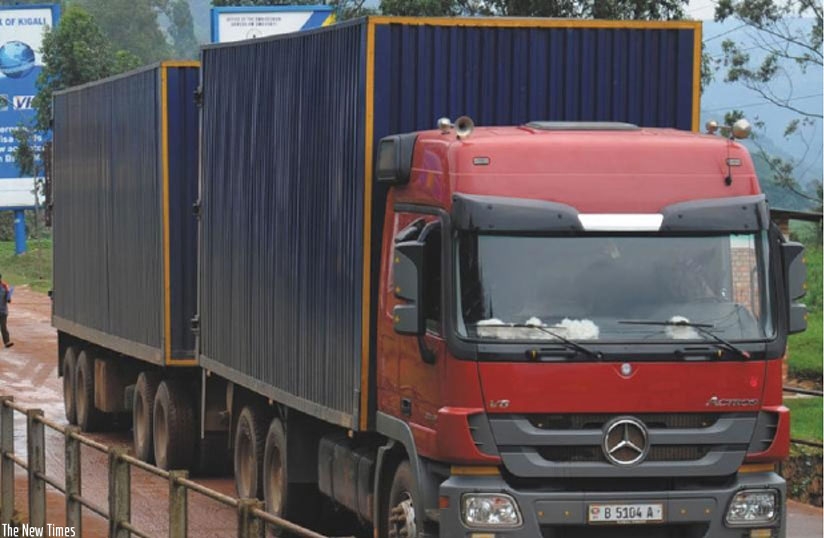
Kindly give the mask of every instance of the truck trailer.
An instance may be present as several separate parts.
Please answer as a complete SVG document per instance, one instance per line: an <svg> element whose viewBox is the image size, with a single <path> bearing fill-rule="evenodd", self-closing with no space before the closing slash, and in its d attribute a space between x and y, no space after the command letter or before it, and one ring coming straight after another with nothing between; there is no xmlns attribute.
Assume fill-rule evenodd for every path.
<svg viewBox="0 0 824 538"><path fill-rule="evenodd" d="M700 23L515 19L427 19L372 17L307 32L204 47L193 101L170 102L168 65L65 92L55 98L55 315L68 418L86 427L105 426L108 415L132 411L137 454L166 468L214 468L210 458L231 452L238 496L263 499L269 512L303 522L325 502L344 509L379 536L577 536L697 537L786 536L786 485L775 469L789 447L789 413L782 403L781 370L788 334L805 329L803 248L785 240L773 224L747 149L732 137L698 133ZM171 117L198 103L200 127L170 136ZM199 152L199 178L170 172L173 155L188 156L192 146ZM115 187L134 181L147 210L121 203ZM146 128L126 134L113 126L134 113ZM173 345L184 325L192 329L193 348ZM77 410L93 400L97 421L84 424ZM118 146L135 164L118 168ZM188 232L170 240L177 217ZM196 280L196 305L191 309L188 292ZM145 85L144 99L125 98ZM174 189L189 195L172 203Z"/></svg>
<svg viewBox="0 0 824 538"><path fill-rule="evenodd" d="M55 182L54 255L53 325L58 329L59 373L63 376L64 398L67 421L79 424L84 431L101 430L131 411L134 416L134 447L136 455L147 461L153 461L152 417L156 392L161 394L163 410L174 404L170 396L180 391L187 371L196 368L194 335L190 327L196 306L196 252L197 222L191 209L197 197L197 158L198 110L193 98L199 79L197 62L164 62L134 72L54 93L53 108ZM161 449L160 465L182 465L167 459ZM192 417L191 434L197 431Z"/></svg>

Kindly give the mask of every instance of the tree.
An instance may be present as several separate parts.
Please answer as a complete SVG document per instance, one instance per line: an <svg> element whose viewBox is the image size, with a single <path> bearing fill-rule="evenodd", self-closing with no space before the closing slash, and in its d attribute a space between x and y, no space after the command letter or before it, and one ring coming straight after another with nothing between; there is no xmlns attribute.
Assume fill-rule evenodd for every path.
<svg viewBox="0 0 824 538"><path fill-rule="evenodd" d="M169 25L167 31L171 40L171 44L174 56L179 59L196 57L198 52L198 43L194 33L194 25L190 6L186 0L163 0L160 4L160 10L169 19Z"/></svg>
<svg viewBox="0 0 824 538"><path fill-rule="evenodd" d="M119 49L128 51L136 56L142 65L170 58L173 52L158 24L158 16L169 2L165 0L73 0L69 5L81 7L94 18L105 37Z"/></svg>
<svg viewBox="0 0 824 538"><path fill-rule="evenodd" d="M377 10L369 7L365 7L365 0L332 0L329 4L335 7L336 16L337 20L341 21L365 16L377 14Z"/></svg>
<svg viewBox="0 0 824 538"><path fill-rule="evenodd" d="M20 126L11 133L17 145L12 152L12 153L21 176L26 177L34 177L36 174L36 154L34 146L36 141L34 138L35 134L31 129L25 126Z"/></svg>
<svg viewBox="0 0 824 538"><path fill-rule="evenodd" d="M460 1L450 0L381 0L380 5L381 12L386 15L407 16L456 16L462 13L463 8Z"/></svg>
<svg viewBox="0 0 824 538"><path fill-rule="evenodd" d="M22 124L11 133L17 144L12 153L21 177L33 177L32 193L35 203L35 211L33 223L35 237L39 232L39 216L40 198L43 193L44 183L41 173L42 169L38 162L39 155L42 151L43 135Z"/></svg>
<svg viewBox="0 0 824 538"><path fill-rule="evenodd" d="M805 159L812 150L809 137L813 130L820 129L822 114L815 109L804 106L806 99L793 93L793 76L819 74L822 70L822 7L819 0L718 0L715 15L716 21L735 20L748 29L747 36L751 43L746 45L729 38L722 43L723 57L717 61L716 68L723 70L725 82L741 84L772 106L792 112L794 116L783 128L783 137L797 140L806 150L803 158L788 160L769 154L755 136L753 140L759 154L769 165L775 183L809 200L814 207L821 208L820 175L816 186L810 188L800 184L798 174L806 168ZM763 122L755 120L754 124L759 131L764 131L766 127ZM799 23L798 18L805 18L809 24ZM758 52L759 59L754 58L750 51ZM733 116L740 115L741 111L732 111Z"/></svg>
<svg viewBox="0 0 824 538"><path fill-rule="evenodd" d="M212 3L215 7L228 6L260 6L283 5L316 5L322 2L314 0L213 0Z"/></svg>
<svg viewBox="0 0 824 538"><path fill-rule="evenodd" d="M537 0L381 0L381 11L388 15L420 15L431 16L484 15L579 18L665 20L684 19L684 7L688 4L688 0L559 0L555 1Z"/></svg>
<svg viewBox="0 0 824 538"><path fill-rule="evenodd" d="M44 66L36 82L38 93L35 97L33 104L37 111L36 124L39 130L44 131L49 130L52 95L54 91L105 77L111 74L112 60L111 47L92 17L82 9L71 4L63 13L60 24L56 28L48 30L44 36L42 49Z"/></svg>

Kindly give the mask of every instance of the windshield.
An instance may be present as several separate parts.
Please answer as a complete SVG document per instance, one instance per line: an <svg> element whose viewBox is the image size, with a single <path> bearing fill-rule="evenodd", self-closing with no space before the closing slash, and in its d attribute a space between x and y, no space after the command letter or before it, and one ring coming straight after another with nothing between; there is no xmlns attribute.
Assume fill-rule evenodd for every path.
<svg viewBox="0 0 824 538"><path fill-rule="evenodd" d="M689 326L628 324L626 320L655 320L707 324L713 333L728 340L762 340L772 334L765 291L764 266L765 233L692 237L676 236L592 236L556 237L463 234L459 236L457 253L459 318L457 324L459 335L470 339L519 340L553 340L547 332L523 325L540 325L570 340L617 341L707 340L700 332Z"/></svg>

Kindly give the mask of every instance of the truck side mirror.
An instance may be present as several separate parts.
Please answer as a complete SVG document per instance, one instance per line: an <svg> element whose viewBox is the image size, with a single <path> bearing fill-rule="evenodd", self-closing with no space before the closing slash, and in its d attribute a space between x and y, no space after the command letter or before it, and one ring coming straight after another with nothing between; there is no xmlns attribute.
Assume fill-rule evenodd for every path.
<svg viewBox="0 0 824 538"><path fill-rule="evenodd" d="M782 244L782 255L784 274L786 279L785 288L789 307L788 324L788 332L792 334L806 330L806 318L807 310L805 304L795 302L806 294L806 266L803 254L804 248L802 244L795 242L787 242Z"/></svg>
<svg viewBox="0 0 824 538"><path fill-rule="evenodd" d="M425 331L423 304L424 243L417 241L407 241L395 245L394 264L394 284L396 297L408 301L408 304L396 305L393 310L394 328L397 333L411 335L422 335Z"/></svg>

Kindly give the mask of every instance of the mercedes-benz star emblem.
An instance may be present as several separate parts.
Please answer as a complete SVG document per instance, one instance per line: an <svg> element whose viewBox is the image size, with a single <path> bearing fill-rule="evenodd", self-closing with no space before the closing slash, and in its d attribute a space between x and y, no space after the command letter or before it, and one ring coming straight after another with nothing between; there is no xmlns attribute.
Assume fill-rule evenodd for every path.
<svg viewBox="0 0 824 538"><path fill-rule="evenodd" d="M608 461L616 465L624 466L635 465L644 460L648 453L649 447L647 429L641 421L632 417L619 417L606 424L602 447L604 454Z"/></svg>

